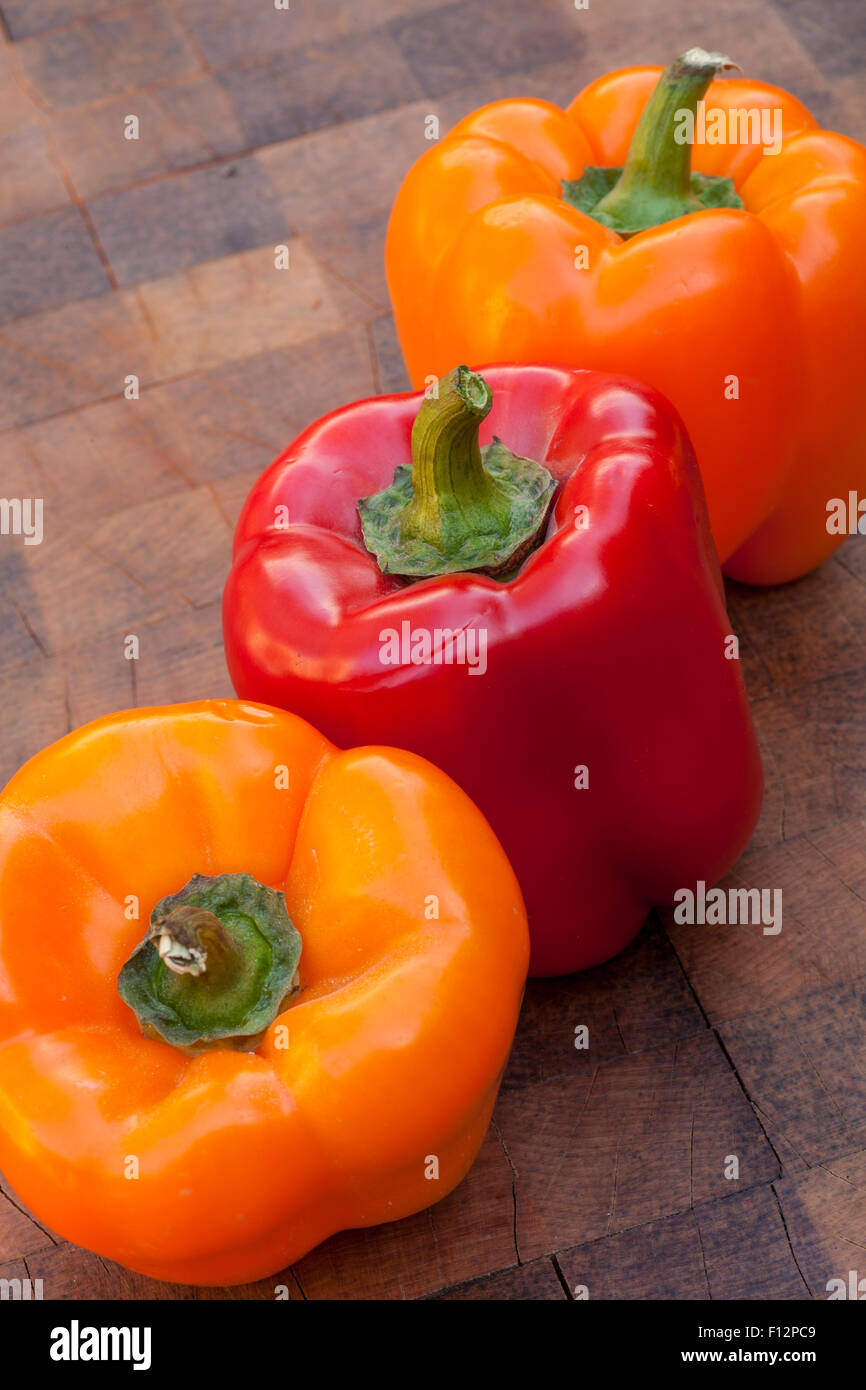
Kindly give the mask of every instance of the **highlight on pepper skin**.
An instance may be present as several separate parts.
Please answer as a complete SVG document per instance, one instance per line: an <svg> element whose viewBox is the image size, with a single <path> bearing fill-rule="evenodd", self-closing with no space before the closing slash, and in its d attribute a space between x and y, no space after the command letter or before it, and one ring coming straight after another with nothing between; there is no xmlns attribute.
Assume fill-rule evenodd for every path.
<svg viewBox="0 0 866 1390"><path fill-rule="evenodd" d="M532 975L559 975L601 964L623 950L639 931L653 905L668 903L684 883L719 880L746 846L760 810L764 776L738 658L732 660L730 625L694 452L676 412L656 391L625 377L558 367L460 364L419 393L359 400L310 425L255 482L239 519L222 612L226 657L236 693L312 718L339 745L392 741L434 761L466 790L490 821L521 883L529 919Z"/></svg>
<svg viewBox="0 0 866 1390"><path fill-rule="evenodd" d="M668 65L627 68L595 78L566 108L528 97L498 100L464 117L418 159L407 173L393 205L386 238L386 270L398 336L413 387L463 361L544 362L623 373L653 385L670 400L685 422L701 468L714 539L725 574L751 585L775 585L800 577L829 558L845 535L826 526L828 498L866 497L866 264L862 249L866 210L866 148L845 136L824 129L796 96L753 76L731 75L731 58L694 48Z"/></svg>
<svg viewBox="0 0 866 1390"><path fill-rule="evenodd" d="M38 1218L65 1238L145 1274L167 1281L217 1285L250 1282L281 1270L336 1231L398 1219L438 1202L463 1179L484 1139L515 1028L529 958L526 918L518 884L492 831L465 794L439 770L412 754L378 746L341 751L292 714L234 701L205 702L108 715L44 750L23 767L0 796L0 1160L9 1183Z"/></svg>

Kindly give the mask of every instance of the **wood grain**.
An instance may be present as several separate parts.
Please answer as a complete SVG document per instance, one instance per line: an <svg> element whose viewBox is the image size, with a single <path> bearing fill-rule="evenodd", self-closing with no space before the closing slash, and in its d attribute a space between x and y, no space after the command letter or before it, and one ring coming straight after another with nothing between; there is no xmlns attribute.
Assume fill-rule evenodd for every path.
<svg viewBox="0 0 866 1390"><path fill-rule="evenodd" d="M577 12L570 0L330 0L293 0L290 12L228 0L158 0L145 8L100 0L0 0L7 38L0 40L0 246L0 493L44 498L45 540L37 548L0 536L0 782L42 746L80 724L119 707L231 694L221 643L219 604L235 519L258 472L315 417L355 397L408 388L387 295L381 250L391 202L407 167L426 150L425 120L436 114L444 131L480 103L519 93L566 103L580 86L617 65L665 61L703 33L752 74L791 88L829 125L866 140L861 0L722 0L609 0ZM823 1298L830 1280L866 1269L866 549L855 537L818 573L769 593L727 586L767 774L767 794L756 836L725 885L781 889L784 929L683 927L657 913L620 959L576 978L531 983L493 1125L469 1178L436 1208L389 1226L337 1235L291 1269L243 1289L188 1289L141 1279L48 1233L0 1183L0 1278L42 1278L46 1299L405 1299L485 1300ZM125 661L122 641L132 631L142 643L139 661ZM121 138L127 113L139 114L141 139ZM289 245L290 270L274 271L275 243ZM128 375L139 377L139 399L123 398Z"/></svg>

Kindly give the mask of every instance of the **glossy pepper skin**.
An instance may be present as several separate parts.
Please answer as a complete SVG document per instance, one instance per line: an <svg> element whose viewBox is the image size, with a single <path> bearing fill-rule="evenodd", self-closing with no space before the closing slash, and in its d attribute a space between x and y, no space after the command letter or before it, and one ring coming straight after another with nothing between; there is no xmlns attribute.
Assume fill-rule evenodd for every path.
<svg viewBox="0 0 866 1390"><path fill-rule="evenodd" d="M390 483L396 465L407 463L420 394L375 398L339 410L306 430L263 475L248 498L236 531L233 568L224 595L224 631L229 668L237 692L314 718L338 742L389 738L435 761L473 797L489 819L514 866L526 900L532 942L531 973L554 975L597 964L621 950L639 929L651 904L669 901L678 887L719 877L743 849L757 817L762 791L761 768L738 661L724 657L729 624L696 465L686 436L668 404L652 389L608 375L545 366L480 368L493 393L493 410L480 429L482 444L497 434L512 451L546 465L559 485L544 542L508 583L466 572L405 585L382 571L362 541L357 501ZM486 633L486 671L471 673L468 664L382 664L383 634L404 629L411 633L475 628ZM588 767L589 788L576 788L578 766Z"/></svg>
<svg viewBox="0 0 866 1390"><path fill-rule="evenodd" d="M852 139L820 129L801 102L776 87L744 78L714 80L705 97L706 108L780 111L783 135L780 153L767 153L755 142L693 145L693 169L732 178L745 207L700 211L639 232L629 240L563 201L560 181L577 179L587 165L620 166L662 68L640 67L610 73L587 86L565 110L538 99L499 101L468 116L418 160L398 193L387 235L386 266L399 336L413 386L461 361L551 362L626 373L652 384L671 400L685 422L700 464L716 546L726 574L760 586L792 580L823 562L845 537L827 531L827 502L866 492L866 265L862 245L866 214L866 150ZM731 376L738 377L738 399L729 398Z"/></svg>
<svg viewBox="0 0 866 1390"><path fill-rule="evenodd" d="M409 753L371 747L340 751L294 715L233 701L214 701L112 715L70 735L32 759L10 782L0 800L0 1163L10 1183L41 1220L68 1238L153 1278L219 1286L255 1280L283 1268L335 1231L399 1218L438 1201L462 1179L482 1142L515 1026L529 953L525 914L513 873L482 815L441 772ZM117 993L116 978L155 903L197 873L246 873L281 890L301 937L300 992L254 1052L213 1050L194 1058L141 1035L136 1018ZM429 1154L439 1156L439 1180L424 1177ZM139 898L142 921L127 920L129 895ZM424 914L431 893L439 898L438 921ZM130 1155L138 1159L139 1177L127 1177ZM288 769L288 787L275 785L279 769Z"/></svg>

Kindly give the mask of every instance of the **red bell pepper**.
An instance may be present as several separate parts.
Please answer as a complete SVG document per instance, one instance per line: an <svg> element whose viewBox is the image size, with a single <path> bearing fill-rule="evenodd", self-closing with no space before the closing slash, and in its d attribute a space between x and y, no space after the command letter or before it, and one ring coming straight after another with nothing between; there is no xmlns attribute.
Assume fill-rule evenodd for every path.
<svg viewBox="0 0 866 1390"><path fill-rule="evenodd" d="M674 409L651 388L608 374L543 366L493 366L480 377L462 367L440 382L438 400L415 394L380 397L346 406L308 428L259 479L241 515L223 606L228 667L240 696L296 711L342 745L377 742L404 746L434 761L462 785L489 818L516 870L528 906L534 974L559 974L603 962L627 945L654 904L669 902L678 888L717 880L741 852L757 819L762 793L761 767L693 452Z"/></svg>

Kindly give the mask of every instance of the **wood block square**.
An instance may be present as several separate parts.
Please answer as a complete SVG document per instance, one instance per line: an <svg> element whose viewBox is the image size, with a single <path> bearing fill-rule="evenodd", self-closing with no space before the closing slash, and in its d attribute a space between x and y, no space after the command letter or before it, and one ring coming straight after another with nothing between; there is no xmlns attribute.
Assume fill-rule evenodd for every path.
<svg viewBox="0 0 866 1390"><path fill-rule="evenodd" d="M143 380L154 382L209 368L274 349L301 343L345 327L343 315L326 283L325 277L306 245L301 240L283 240L289 251L289 269L275 269L274 248L268 245L239 255L199 264L174 275L143 284L127 292L129 301L142 315L148 326L140 344Z"/></svg>
<svg viewBox="0 0 866 1390"><path fill-rule="evenodd" d="M732 1154L739 1159L740 1190L772 1180L780 1167L714 1035L707 1032L656 1051L628 1056L570 1076L502 1092L495 1118L515 1174L516 1228L520 1259L527 1260L572 1243L583 1243L730 1193L738 1186L724 1178L724 1168Z"/></svg>
<svg viewBox="0 0 866 1390"><path fill-rule="evenodd" d="M212 76L199 76L58 113L50 118L51 138L80 196L85 199L112 189L241 151L246 143L227 93ZM124 120L131 113L139 119L139 139L125 139Z"/></svg>
<svg viewBox="0 0 866 1390"><path fill-rule="evenodd" d="M836 819L839 810L833 769L821 755L815 743L814 733L792 708L789 696L773 695L752 704L752 712L763 763L765 783L764 799L759 821L750 843L752 849L795 837Z"/></svg>
<svg viewBox="0 0 866 1390"><path fill-rule="evenodd" d="M0 322L5 322L58 307L68 302L106 293L111 287L82 217L76 208L70 207L0 227Z"/></svg>
<svg viewBox="0 0 866 1390"><path fill-rule="evenodd" d="M866 702L864 698L864 673L861 667L788 693L788 702L794 714L813 741L817 754L831 771L833 778L837 819L866 815Z"/></svg>
<svg viewBox="0 0 866 1390"><path fill-rule="evenodd" d="M424 123L430 104L416 103L261 150L255 156L265 170L291 224L310 236L314 230L326 232L343 222L358 223L388 214L400 185L410 165L428 149Z"/></svg>
<svg viewBox="0 0 866 1390"><path fill-rule="evenodd" d="M422 13L390 21L388 28L425 94L435 96L481 78L529 70L562 58L564 49L577 59L586 45L578 13L555 0L534 0L530 19L523 0L497 0L494 21L485 0L460 0L459 4L441 5Z"/></svg>
<svg viewBox="0 0 866 1390"><path fill-rule="evenodd" d="M0 133L0 166L3 170L3 178L0 182L0 223L12 220L20 221L54 209L66 207L70 201L65 185L55 164L49 157L44 133L37 124L23 125L5 134Z"/></svg>
<svg viewBox="0 0 866 1390"><path fill-rule="evenodd" d="M660 1300L807 1299L811 1295L798 1269L771 1186L732 1196L586 1245L561 1252L557 1258L572 1293L591 1300Z"/></svg>
<svg viewBox="0 0 866 1390"><path fill-rule="evenodd" d="M563 1300L567 1298L551 1260L538 1260L453 1288L433 1297L440 1301L548 1301Z"/></svg>
<svg viewBox="0 0 866 1390"><path fill-rule="evenodd" d="M702 1008L712 1023L731 1018L805 995L831 982L844 984L866 973L866 904L847 883L845 873L809 835L777 845L748 851L720 885L723 891L742 889L781 893L781 931L765 933L764 923L678 925L667 908L661 916ZM824 845L841 832L834 825ZM774 900L771 895L765 904L772 910ZM847 858L843 844L838 858Z"/></svg>
<svg viewBox="0 0 866 1390"><path fill-rule="evenodd" d="M239 122L251 146L261 146L393 108L418 98L423 92L396 45L384 34L362 34L321 46L312 46L286 55L258 58L253 65L232 66L217 73L232 100Z"/></svg>
<svg viewBox="0 0 866 1390"><path fill-rule="evenodd" d="M80 105L122 93L130 93L142 86L202 71L198 57L166 4L156 1L146 6L132 5L94 15L77 23L50 29L16 44L15 55L27 80L32 84L37 96L51 107L60 108Z"/></svg>
<svg viewBox="0 0 866 1390"><path fill-rule="evenodd" d="M213 699L236 698L226 667L222 637L221 606L218 600L194 611L172 616L141 628L141 657L134 665L134 705L140 707Z"/></svg>
<svg viewBox="0 0 866 1390"><path fill-rule="evenodd" d="M866 1290L866 1257L866 1151L860 1150L843 1157L831 1160L800 1176L782 1179L775 1185L793 1251L814 1298L827 1299L831 1293L840 1296L839 1280L845 1287L845 1297L850 1298L853 1289L861 1301Z"/></svg>
<svg viewBox="0 0 866 1390"><path fill-rule="evenodd" d="M137 1274L92 1253L64 1242L48 1250L43 1250L28 1258L28 1268L33 1279L43 1279L45 1300L95 1300L112 1299L135 1300L192 1300L196 1296L192 1286L164 1283Z"/></svg>
<svg viewBox="0 0 866 1390"><path fill-rule="evenodd" d="M529 980L504 1085L511 1088L568 1075L630 1053L647 1050L705 1030L706 1024L684 974L655 915L635 940L615 959L592 970L557 979Z"/></svg>
<svg viewBox="0 0 866 1390"><path fill-rule="evenodd" d="M265 173L252 159L247 158L173 176L93 199L89 207L93 222L120 285L132 285L171 274L182 269L257 248L267 246L273 263L273 247L287 241L288 232L285 217L270 189Z"/></svg>
<svg viewBox="0 0 866 1390"><path fill-rule="evenodd" d="M823 0L819 9L809 0L772 0L787 26L791 29L822 72L829 78L858 76L862 79L862 45L864 30L864 15L861 0Z"/></svg>
<svg viewBox="0 0 866 1390"><path fill-rule="evenodd" d="M14 135L33 124L38 124L39 116L39 109L29 92L25 91L25 85L18 79L14 55L16 51L12 45L0 43L0 136Z"/></svg>
<svg viewBox="0 0 866 1390"><path fill-rule="evenodd" d="M53 1246L54 1242L44 1229L38 1225L32 1217L24 1211L16 1199L0 1192L0 1265L11 1259L22 1256L29 1256L35 1251Z"/></svg>
<svg viewBox="0 0 866 1390"><path fill-rule="evenodd" d="M264 56L279 56L287 63L303 45L324 42L373 29L394 17L417 10L420 0L375 0L375 5L354 0L292 0L289 10L275 10L272 4L239 5L236 0L175 0L176 8L211 65L220 68L240 60ZM438 0L421 0L434 6Z"/></svg>
<svg viewBox="0 0 866 1390"><path fill-rule="evenodd" d="M69 731L64 677L57 664L41 654L3 670L3 692L6 705L3 728L3 737L0 741L0 788L4 785L25 761Z"/></svg>
<svg viewBox="0 0 866 1390"><path fill-rule="evenodd" d="M141 591L143 615L169 601L174 609L199 608L219 602L230 553L231 534L208 488L183 488L166 495L120 510L84 528L79 533L80 541L122 577L128 577Z"/></svg>
<svg viewBox="0 0 866 1390"><path fill-rule="evenodd" d="M175 456L163 437L156 438L145 408L148 392L138 401L126 400L123 395L25 427L17 438L31 468L31 491L37 478L40 495L44 496L48 538L60 531L68 536L70 529L139 504L143 496L153 498L178 490L185 491L192 485L182 468L182 459ZM81 486L82 475L88 478L87 488ZM0 459L5 450L0 438Z"/></svg>
<svg viewBox="0 0 866 1390"><path fill-rule="evenodd" d="M824 677L847 672L866 664L866 636L860 616L863 586L842 562L840 557L857 550L857 538L852 538L835 557L799 581L769 589L749 588L729 581L727 586L728 606L735 630L744 634L754 649L775 690L796 688Z"/></svg>
<svg viewBox="0 0 866 1390"><path fill-rule="evenodd" d="M578 26L586 38L585 61L578 86L606 72L622 67L649 63L665 65L696 43L696 25L702 29L707 46L726 54L742 66L746 76L782 87L797 94L823 87L822 75L807 51L772 0L726 0L723 6L701 3L671 4L669 0L610 0L602 6L591 2L587 9L575 12Z"/></svg>
<svg viewBox="0 0 866 1390"><path fill-rule="evenodd" d="M303 1293L290 1269L256 1283L229 1287L203 1286L197 1288L196 1297L198 1301L276 1301L279 1293L280 1301L303 1301Z"/></svg>
<svg viewBox="0 0 866 1390"><path fill-rule="evenodd" d="M384 256L385 237L389 213L379 212L370 217L339 221L317 226L313 232L302 224L320 263L346 282L367 300L374 313L381 315L389 313L390 303L385 275Z"/></svg>
<svg viewBox="0 0 866 1390"><path fill-rule="evenodd" d="M125 374L132 372L145 376L156 371L150 349L151 332L134 298L109 293L7 323L0 335L0 429L54 415L68 408L122 392Z"/></svg>
<svg viewBox="0 0 866 1390"><path fill-rule="evenodd" d="M719 1033L770 1139L774 1145L777 1137L810 1166L840 1156L866 1145L866 985L862 977L853 983L833 986L721 1025Z"/></svg>
<svg viewBox="0 0 866 1390"><path fill-rule="evenodd" d="M117 0L3 0L2 11L12 38L18 40L62 24L98 15L117 6Z"/></svg>
<svg viewBox="0 0 866 1390"><path fill-rule="evenodd" d="M355 328L342 333L324 335L301 345L263 353L145 391L134 407L141 430L157 454L177 467L192 484L225 480L230 484L239 477L252 480L312 422L342 404L376 394L369 345L363 329Z"/></svg>
<svg viewBox="0 0 866 1390"><path fill-rule="evenodd" d="M162 279L9 323L0 337L0 429L37 420L69 408L123 393L126 375L138 374L142 386L302 342L344 329L343 302L337 304L334 290L302 241L289 240L290 270L275 270L273 249L268 247L196 266Z"/></svg>

